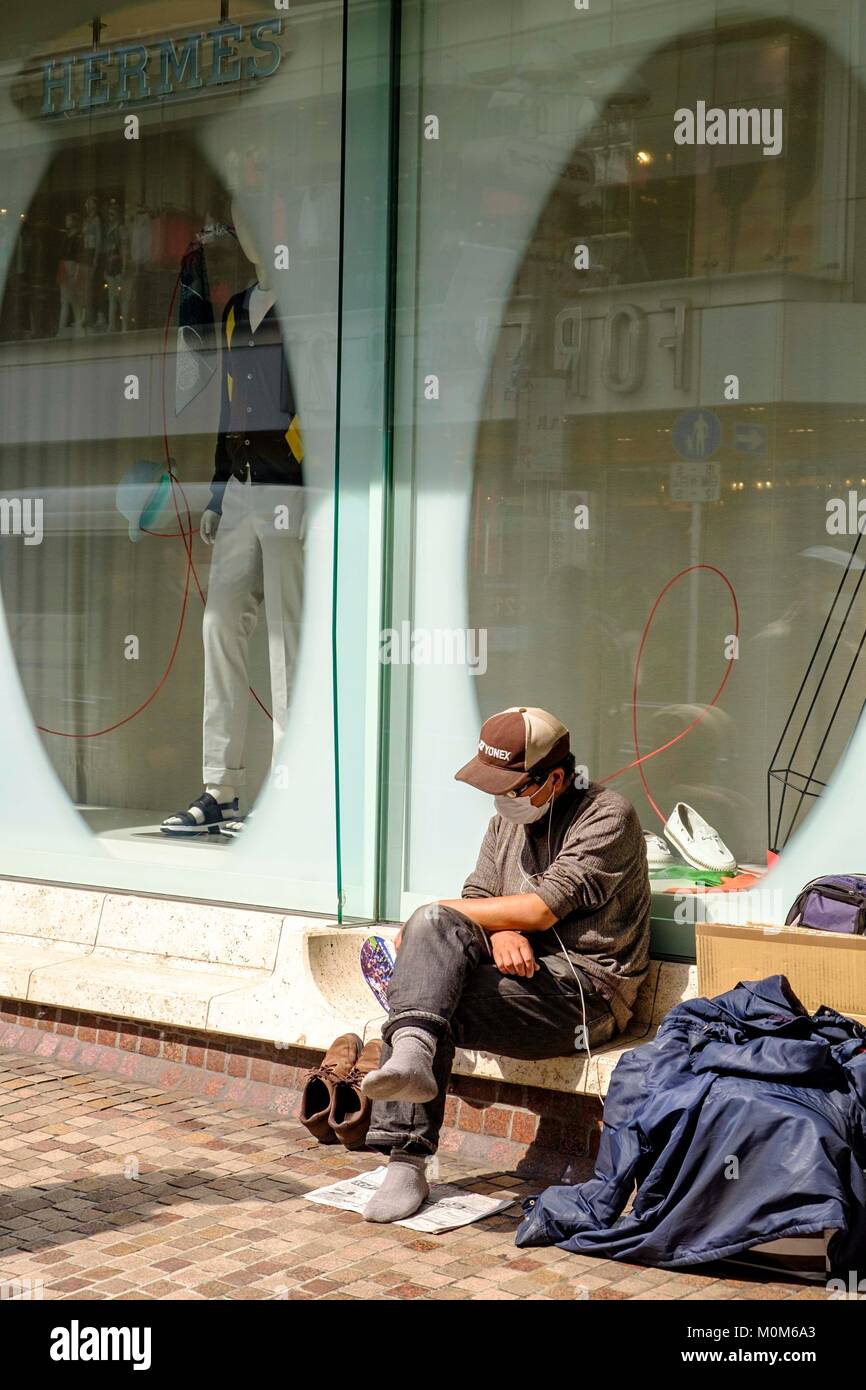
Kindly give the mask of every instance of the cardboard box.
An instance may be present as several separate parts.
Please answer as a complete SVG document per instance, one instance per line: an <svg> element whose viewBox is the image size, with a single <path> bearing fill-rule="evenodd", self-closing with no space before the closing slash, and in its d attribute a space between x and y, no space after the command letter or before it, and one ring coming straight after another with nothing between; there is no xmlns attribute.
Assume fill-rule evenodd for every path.
<svg viewBox="0 0 866 1390"><path fill-rule="evenodd" d="M699 994L711 997L728 991L741 981L752 981L778 974L786 976L794 992L811 1013L823 1003L866 1025L866 937L819 931L810 928L756 924L740 925L701 923L696 926L696 938Z"/></svg>

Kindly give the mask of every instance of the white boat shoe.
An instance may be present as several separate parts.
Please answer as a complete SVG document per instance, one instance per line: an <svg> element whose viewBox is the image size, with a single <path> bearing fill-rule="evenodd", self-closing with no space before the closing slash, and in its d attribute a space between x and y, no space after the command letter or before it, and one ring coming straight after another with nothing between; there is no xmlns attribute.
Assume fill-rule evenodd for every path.
<svg viewBox="0 0 866 1390"><path fill-rule="evenodd" d="M696 868L714 871L732 871L736 869L736 860L715 830L692 808L685 803L678 801L665 825L663 833L666 839L678 852L686 862Z"/></svg>
<svg viewBox="0 0 866 1390"><path fill-rule="evenodd" d="M652 832L644 832L644 838L646 846L648 869L653 870L664 869L676 862L669 845L661 836Z"/></svg>

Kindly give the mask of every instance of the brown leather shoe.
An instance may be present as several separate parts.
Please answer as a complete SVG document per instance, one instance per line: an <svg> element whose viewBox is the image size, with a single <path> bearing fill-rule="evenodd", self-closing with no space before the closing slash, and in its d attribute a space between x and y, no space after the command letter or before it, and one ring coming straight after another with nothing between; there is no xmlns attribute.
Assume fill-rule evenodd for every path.
<svg viewBox="0 0 866 1390"><path fill-rule="evenodd" d="M328 1122L334 1136L348 1149L363 1148L370 1122L372 1101L361 1093L361 1084L367 1074L381 1066L382 1041L379 1037L368 1041L361 1052L354 1067L345 1078L337 1083L335 1100Z"/></svg>
<svg viewBox="0 0 866 1390"><path fill-rule="evenodd" d="M362 1048L362 1041L356 1034L348 1033L338 1037L331 1045L319 1065L308 1072L302 1096L299 1119L316 1139L323 1143L333 1144L339 1141L329 1125L329 1119L336 1101L338 1083L344 1080L352 1073Z"/></svg>

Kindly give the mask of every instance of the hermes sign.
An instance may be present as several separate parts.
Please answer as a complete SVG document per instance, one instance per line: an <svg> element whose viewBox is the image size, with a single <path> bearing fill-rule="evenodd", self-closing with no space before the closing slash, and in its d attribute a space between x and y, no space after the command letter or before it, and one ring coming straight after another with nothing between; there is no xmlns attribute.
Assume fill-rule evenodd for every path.
<svg viewBox="0 0 866 1390"><path fill-rule="evenodd" d="M204 32L142 44L124 45L46 60L42 65L42 115L54 116L93 111L103 107L194 95L199 91L271 76L279 67L283 53L275 38L282 34L283 20L277 17L248 24L225 24Z"/></svg>

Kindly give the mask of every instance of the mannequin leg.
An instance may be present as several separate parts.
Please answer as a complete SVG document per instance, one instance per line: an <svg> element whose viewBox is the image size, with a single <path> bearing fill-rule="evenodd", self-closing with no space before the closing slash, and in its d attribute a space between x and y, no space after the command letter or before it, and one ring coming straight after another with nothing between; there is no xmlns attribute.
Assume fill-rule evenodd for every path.
<svg viewBox="0 0 866 1390"><path fill-rule="evenodd" d="M222 517L214 547L203 626L204 658L203 774L205 784L229 784L235 789L245 786L244 752L249 704L249 645L263 597L262 557L250 494L256 490L232 478L225 490Z"/></svg>
<svg viewBox="0 0 866 1390"><path fill-rule="evenodd" d="M267 486L255 490L262 495L256 509L263 561L265 610L268 633L274 748L275 753L284 733L300 638L303 595L303 545L300 538L302 497L301 489ZM277 507L290 510L288 529L276 529L275 520Z"/></svg>
<svg viewBox="0 0 866 1390"><path fill-rule="evenodd" d="M119 276L107 277L108 314L108 332L115 332L118 327L118 320L122 285Z"/></svg>
<svg viewBox="0 0 866 1390"><path fill-rule="evenodd" d="M87 267L82 263L77 263L76 271L71 290L74 313L74 326L76 334L80 336L84 333L85 328L87 305Z"/></svg>
<svg viewBox="0 0 866 1390"><path fill-rule="evenodd" d="M60 291L60 308L57 332L57 337L62 334L72 314L72 305L68 290L65 284L61 284Z"/></svg>
<svg viewBox="0 0 866 1390"><path fill-rule="evenodd" d="M73 288L73 278L78 268L75 262L65 261L63 265L63 274L60 285L60 307L57 336L62 334L70 322L75 320L76 310Z"/></svg>

